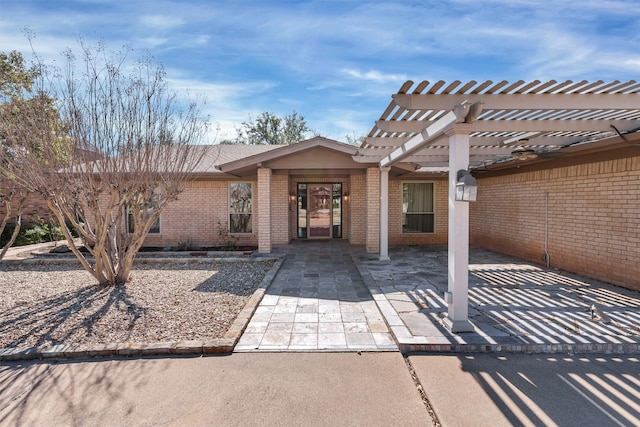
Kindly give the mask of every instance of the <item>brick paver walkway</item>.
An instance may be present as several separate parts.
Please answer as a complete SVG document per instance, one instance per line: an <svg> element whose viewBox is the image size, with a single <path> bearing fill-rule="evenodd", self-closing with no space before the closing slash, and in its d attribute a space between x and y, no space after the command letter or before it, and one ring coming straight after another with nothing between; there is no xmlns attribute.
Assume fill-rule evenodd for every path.
<svg viewBox="0 0 640 427"><path fill-rule="evenodd" d="M469 273L469 317L475 328L474 332L453 334L444 328L442 321L447 315L447 306L442 297L448 283L446 246L394 248L390 251L391 261L381 262L375 254L366 254L362 248L338 241L324 242L293 242L277 250L286 252L287 257L236 347L236 351L271 350L335 350L360 350L373 351L386 350L443 352L561 352L580 353L595 352L640 353L640 296L638 292L539 266L492 252L476 249L471 251Z"/></svg>
<svg viewBox="0 0 640 427"><path fill-rule="evenodd" d="M398 350L383 317L353 262L350 253L351 247L345 242L296 242L280 249L288 254L286 259L265 295L235 348L235 352L252 351L373 351Z"/></svg>

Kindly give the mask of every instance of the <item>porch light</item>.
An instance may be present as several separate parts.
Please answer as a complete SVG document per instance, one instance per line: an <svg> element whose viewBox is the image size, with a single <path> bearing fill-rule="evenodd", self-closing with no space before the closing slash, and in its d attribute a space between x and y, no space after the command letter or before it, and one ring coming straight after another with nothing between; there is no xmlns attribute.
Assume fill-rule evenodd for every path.
<svg viewBox="0 0 640 427"><path fill-rule="evenodd" d="M477 182L475 178L466 170L459 170L457 173L457 180L456 187L455 200L458 201L475 202L477 198Z"/></svg>
<svg viewBox="0 0 640 427"><path fill-rule="evenodd" d="M349 199L349 194L348 192L344 192L343 194L343 198L346 203Z"/></svg>
<svg viewBox="0 0 640 427"><path fill-rule="evenodd" d="M292 202L296 200L296 193L292 192L290 192L289 197Z"/></svg>

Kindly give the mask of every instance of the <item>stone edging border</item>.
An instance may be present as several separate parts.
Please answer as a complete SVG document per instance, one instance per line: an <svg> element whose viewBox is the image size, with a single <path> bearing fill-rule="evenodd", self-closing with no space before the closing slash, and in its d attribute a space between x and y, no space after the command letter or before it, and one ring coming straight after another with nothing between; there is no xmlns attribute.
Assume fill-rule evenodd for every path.
<svg viewBox="0 0 640 427"><path fill-rule="evenodd" d="M278 257L273 255L267 256L242 256L239 254L231 254L225 257L205 255L207 256L193 256L173 257L169 256L147 257L140 257L135 259L134 264L146 264L170 262L191 263L224 262L232 262L253 260L255 261L273 259ZM6 259L0 260L0 264L9 265L41 265L52 264L71 265L75 264L80 266L79 261L74 257L32 257L34 258L14 259Z"/></svg>
<svg viewBox="0 0 640 427"><path fill-rule="evenodd" d="M218 355L231 353L268 288L284 262L285 254L251 258L203 258L199 257L195 259L180 258L179 261L202 263L214 261L221 262L241 261L246 262L270 260L277 260L236 318L223 338L208 340L175 341L150 343L137 343L133 342L123 343L89 344L59 344L49 347L30 347L0 348L0 361L12 361L42 359L82 358L95 357L173 355ZM151 262L175 261L177 259L159 258L140 261ZM61 261L55 259L51 261Z"/></svg>
<svg viewBox="0 0 640 427"><path fill-rule="evenodd" d="M402 354L407 355L417 353L490 353L507 354L511 353L536 354L625 354L629 355L636 354L640 354L640 344L589 343L589 344L522 344L518 345L512 344L399 344L398 346Z"/></svg>

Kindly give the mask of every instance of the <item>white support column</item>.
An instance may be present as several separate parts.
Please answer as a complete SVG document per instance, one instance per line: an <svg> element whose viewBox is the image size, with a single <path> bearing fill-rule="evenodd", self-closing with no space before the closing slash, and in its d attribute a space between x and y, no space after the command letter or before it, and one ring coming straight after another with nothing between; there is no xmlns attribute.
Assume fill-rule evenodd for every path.
<svg viewBox="0 0 640 427"><path fill-rule="evenodd" d="M469 251L469 203L455 200L455 190L457 178L457 170L468 169L469 163L469 134L451 133L449 137L449 183L448 206L449 210L448 227L448 291L445 295L445 299L448 305L448 316L444 321L446 327L454 333L474 331L474 327L468 319L468 273Z"/></svg>
<svg viewBox="0 0 640 427"><path fill-rule="evenodd" d="M379 261L386 261L390 260L388 253L388 233L389 235L388 224L389 198L389 175L390 167L380 167L380 252Z"/></svg>

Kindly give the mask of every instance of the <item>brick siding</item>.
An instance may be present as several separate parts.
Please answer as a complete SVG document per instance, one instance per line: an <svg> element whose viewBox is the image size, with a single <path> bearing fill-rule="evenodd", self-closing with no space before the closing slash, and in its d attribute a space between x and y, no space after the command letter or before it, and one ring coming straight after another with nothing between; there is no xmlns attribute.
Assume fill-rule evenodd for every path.
<svg viewBox="0 0 640 427"><path fill-rule="evenodd" d="M258 237L258 251L262 253L270 253L272 248L271 235L271 228L272 184L272 171L268 168L258 168L258 186L257 203L253 204L258 206L258 212L257 214L259 229L257 233Z"/></svg>
<svg viewBox="0 0 640 427"><path fill-rule="evenodd" d="M178 200L171 203L162 211L160 218L160 234L149 234L145 241L145 246L171 246L188 242L200 246L216 246L223 245L225 238L219 234L228 231L229 209L229 181L215 180L197 180L190 183L184 192L180 194ZM258 222L257 217L258 206L257 199L257 182L253 181L246 181L238 180L238 182L248 182L252 183L253 201L252 206L253 234L234 234L230 236L239 246L250 245L257 245Z"/></svg>
<svg viewBox="0 0 640 427"><path fill-rule="evenodd" d="M354 175L350 176L350 187L348 209L350 218L349 239L351 244L364 245L366 242L366 223L367 219L366 214L366 176L363 174Z"/></svg>
<svg viewBox="0 0 640 427"><path fill-rule="evenodd" d="M470 241L472 245L512 255L542 264L544 260L545 224L545 193L548 193L549 204L548 217L548 242L551 266L634 289L640 290L640 183L640 157L627 158L488 178L478 180L479 189L478 202L471 205L470 220Z"/></svg>
<svg viewBox="0 0 640 427"><path fill-rule="evenodd" d="M378 168L368 168L366 172L366 187L365 191L366 203L366 223L365 227L366 231L366 251L369 253L379 253L380 247L380 212L379 208L380 198L380 172Z"/></svg>
<svg viewBox="0 0 640 427"><path fill-rule="evenodd" d="M272 244L287 244L290 240L289 234L290 212L290 204L288 188L289 186L289 177L285 175L272 174L271 201L271 238Z"/></svg>
<svg viewBox="0 0 640 427"><path fill-rule="evenodd" d="M448 240L448 180L440 178L433 180L404 180L400 179L390 180L389 186L389 245L415 245L446 244ZM434 182L435 212L435 233L402 233L402 184L405 182Z"/></svg>

